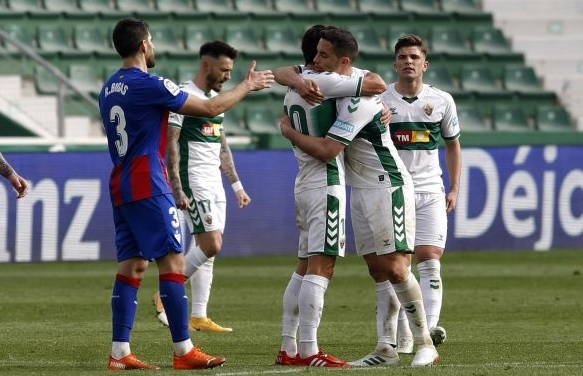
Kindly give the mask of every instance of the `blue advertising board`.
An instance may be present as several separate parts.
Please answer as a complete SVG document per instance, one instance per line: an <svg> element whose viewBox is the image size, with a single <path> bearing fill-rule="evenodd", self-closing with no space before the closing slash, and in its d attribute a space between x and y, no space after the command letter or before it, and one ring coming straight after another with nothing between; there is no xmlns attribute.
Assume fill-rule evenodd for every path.
<svg viewBox="0 0 583 376"><path fill-rule="evenodd" d="M448 246L449 251L478 250L543 250L581 247L583 240L583 148L566 146L464 148L461 188L457 208L449 217ZM115 259L115 252L111 205L109 199L108 184L111 162L106 152L68 152L64 153L6 153L6 157L19 172L31 182L31 190L26 198L17 200L8 182L0 178L0 262L91 260ZM240 210L234 203L234 195L226 184L228 205L223 257L280 254L295 255L297 243L293 186L297 165L291 150L263 150L259 151L234 151L238 174L253 201L249 207ZM347 253L355 253L349 220L347 226Z"/></svg>

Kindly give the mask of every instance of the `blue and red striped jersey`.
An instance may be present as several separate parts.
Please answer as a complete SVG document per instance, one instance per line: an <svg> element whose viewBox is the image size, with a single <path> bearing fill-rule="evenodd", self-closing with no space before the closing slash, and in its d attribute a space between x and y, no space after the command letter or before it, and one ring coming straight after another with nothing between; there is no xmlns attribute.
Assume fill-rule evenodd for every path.
<svg viewBox="0 0 583 376"><path fill-rule="evenodd" d="M136 67L120 69L107 80L100 93L99 104L103 125L107 136L109 153L114 166L110 178L110 192L112 203L116 206L162 194L171 193L165 162L168 119L169 111L177 112L187 100L188 94L180 90L178 86L170 80L143 71Z"/></svg>

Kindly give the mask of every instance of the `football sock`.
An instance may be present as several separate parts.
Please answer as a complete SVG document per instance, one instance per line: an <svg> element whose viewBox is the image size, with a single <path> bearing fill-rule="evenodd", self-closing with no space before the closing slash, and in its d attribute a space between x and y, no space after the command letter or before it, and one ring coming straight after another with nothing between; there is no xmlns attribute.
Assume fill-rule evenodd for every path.
<svg viewBox="0 0 583 376"><path fill-rule="evenodd" d="M432 328L438 325L442 303L442 297L443 291L442 286L442 282L440 274L440 260L432 259L419 263L417 267L419 274L419 283L421 288L426 315L428 328Z"/></svg>
<svg viewBox="0 0 583 376"><path fill-rule="evenodd" d="M127 343L127 347L124 345L112 345L112 356L119 359L125 356L129 355L129 345L131 333L135 319L137 308L137 300L138 290L141 283L140 279L126 277L120 274L116 274L111 300L112 314L112 343Z"/></svg>
<svg viewBox="0 0 583 376"><path fill-rule="evenodd" d="M318 353L317 333L324 305L324 295L329 283L328 279L324 277L316 275L305 275L302 282L298 297L299 305L299 353L303 359Z"/></svg>
<svg viewBox="0 0 583 376"><path fill-rule="evenodd" d="M381 350L389 346L396 347L396 327L400 304L397 298L391 283L388 281L375 284L376 298L376 314L377 336L377 350Z"/></svg>
<svg viewBox="0 0 583 376"><path fill-rule="evenodd" d="M188 309L188 301L186 295L186 291L184 283L184 275L176 273L167 273L159 275L159 288L160 294L167 316L173 343L181 342L190 339L188 323L189 316Z"/></svg>
<svg viewBox="0 0 583 376"><path fill-rule="evenodd" d="M427 325L420 287L413 273L409 273L408 277L402 282L393 285L396 294L408 317L410 329L413 335L414 342L416 345L425 344L432 344Z"/></svg>
<svg viewBox="0 0 583 376"><path fill-rule="evenodd" d="M207 308L209 300L213 278L214 261L214 257L210 258L197 269L194 272L190 278L191 288L191 317L207 317Z"/></svg>
<svg viewBox="0 0 583 376"><path fill-rule="evenodd" d="M406 337L412 337L412 335L406 313L403 306L401 304L398 315L397 334L399 338Z"/></svg>
<svg viewBox="0 0 583 376"><path fill-rule="evenodd" d="M186 263L185 271L186 278L190 278L197 269L209 259L204 253L200 247L193 240L189 246L188 252L185 257L185 265Z"/></svg>
<svg viewBox="0 0 583 376"><path fill-rule="evenodd" d="M293 356L297 353L297 346L296 337L299 324L298 305L298 297L303 278L302 276L294 272L291 277L285 290L283 297L282 333L282 339L281 350L285 351L288 355Z"/></svg>
<svg viewBox="0 0 583 376"><path fill-rule="evenodd" d="M173 349L174 353L178 356L182 356L186 354L191 351L191 350L194 346L190 338L188 339L183 341L175 342L173 344Z"/></svg>
<svg viewBox="0 0 583 376"><path fill-rule="evenodd" d="M116 359L120 359L131 354L130 346L129 342L114 342L116 341L112 342L112 347L111 356Z"/></svg>

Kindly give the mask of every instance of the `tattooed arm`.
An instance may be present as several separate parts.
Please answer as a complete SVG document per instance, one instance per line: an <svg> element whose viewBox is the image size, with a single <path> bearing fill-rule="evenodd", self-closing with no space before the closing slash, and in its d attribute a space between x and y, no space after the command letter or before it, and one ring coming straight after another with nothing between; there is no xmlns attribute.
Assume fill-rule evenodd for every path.
<svg viewBox="0 0 583 376"><path fill-rule="evenodd" d="M25 196L28 192L29 188L28 182L23 178L19 176L9 163L5 160L4 156L0 153L0 175L4 176L7 179L18 194L17 198L21 198Z"/></svg>
<svg viewBox="0 0 583 376"><path fill-rule="evenodd" d="M179 150L179 144L178 142L181 130L179 127L169 126L168 129L168 135L167 139L168 145L167 151L168 175L177 207L184 210L188 208L188 199L185 193L183 192L180 178L179 167L179 161L180 157Z"/></svg>
<svg viewBox="0 0 583 376"><path fill-rule="evenodd" d="M221 169L231 184L237 198L238 207L243 208L250 204L251 200L244 189L236 171L231 150L227 142L224 131L221 131L220 167Z"/></svg>

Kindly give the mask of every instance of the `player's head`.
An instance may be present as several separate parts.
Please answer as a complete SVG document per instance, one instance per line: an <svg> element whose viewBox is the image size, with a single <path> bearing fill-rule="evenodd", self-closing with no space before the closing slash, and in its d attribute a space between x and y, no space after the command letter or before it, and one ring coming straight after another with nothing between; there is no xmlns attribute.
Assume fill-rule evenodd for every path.
<svg viewBox="0 0 583 376"><path fill-rule="evenodd" d="M317 24L307 29L304 34L302 38L301 44L301 48L303 55L306 66L307 65L313 64L313 61L317 53L317 45L319 41L321 31L328 27L321 24Z"/></svg>
<svg viewBox="0 0 583 376"><path fill-rule="evenodd" d="M423 74L427 69L429 65L428 61L427 61L428 49L427 43L420 37L414 34L410 34L399 38L395 45L394 51L395 55L395 61L394 65L400 80L412 80L422 78Z"/></svg>
<svg viewBox="0 0 583 376"><path fill-rule="evenodd" d="M201 88L206 91L214 90L218 92L222 90L223 83L230 79L232 70L233 70L234 61L238 55L238 51L227 43L217 40L205 43L200 47L199 54L201 62L201 69L200 73L205 76L205 88Z"/></svg>
<svg viewBox="0 0 583 376"><path fill-rule="evenodd" d="M126 18L119 21L116 25L113 31L112 36L113 45L120 56L124 59L136 56L141 51L145 54L147 68L151 68L155 66L154 47L151 35L149 31L149 25L146 21L130 18Z"/></svg>
<svg viewBox="0 0 583 376"><path fill-rule="evenodd" d="M358 54L358 44L353 34L345 29L335 27L323 29L320 33L320 39L317 46L317 54L314 60L317 70L332 71L340 73L347 73L346 69L351 67Z"/></svg>

